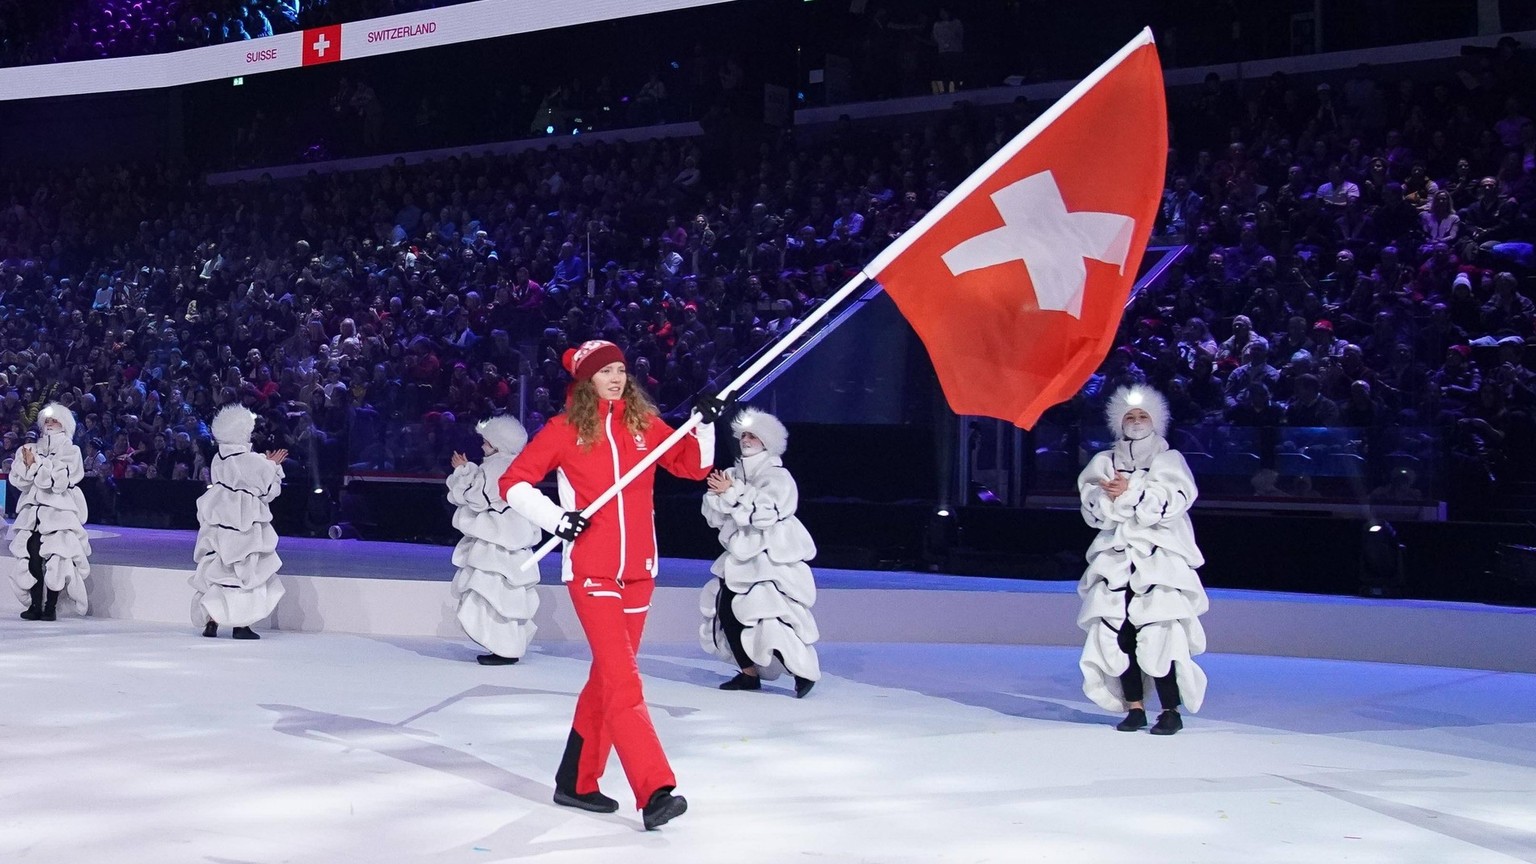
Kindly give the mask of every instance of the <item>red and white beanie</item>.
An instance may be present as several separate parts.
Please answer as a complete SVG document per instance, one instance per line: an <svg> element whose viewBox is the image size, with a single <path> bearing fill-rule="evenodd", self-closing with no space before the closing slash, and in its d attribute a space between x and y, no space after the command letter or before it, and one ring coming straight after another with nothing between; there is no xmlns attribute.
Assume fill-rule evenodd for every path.
<svg viewBox="0 0 1536 864"><path fill-rule="evenodd" d="M622 350L614 343L603 340L590 340L577 347L569 349L563 355L562 362L567 372L578 382L590 380L597 371L614 362L627 362Z"/></svg>

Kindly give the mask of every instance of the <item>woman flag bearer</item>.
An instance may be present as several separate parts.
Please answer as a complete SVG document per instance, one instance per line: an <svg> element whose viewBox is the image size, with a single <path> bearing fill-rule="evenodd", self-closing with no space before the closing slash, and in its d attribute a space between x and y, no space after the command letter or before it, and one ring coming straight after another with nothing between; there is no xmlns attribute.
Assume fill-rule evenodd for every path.
<svg viewBox="0 0 1536 864"><path fill-rule="evenodd" d="M653 507L654 466L588 519L579 513L672 433L638 383L628 375L623 352L612 342L593 340L567 351L562 362L572 378L564 413L550 419L502 475L498 490L515 511L564 540L564 579L593 655L589 678L578 699L565 754L556 775L554 802L597 812L614 812L619 804L599 791L598 784L611 750L616 750L648 830L656 828L687 811L686 799L673 794L676 782L644 702L636 658L658 566ZM703 481L713 468L713 423L725 406L712 398L698 406L706 421L656 463L678 477ZM553 471L557 474L560 500L556 504L533 487Z"/></svg>

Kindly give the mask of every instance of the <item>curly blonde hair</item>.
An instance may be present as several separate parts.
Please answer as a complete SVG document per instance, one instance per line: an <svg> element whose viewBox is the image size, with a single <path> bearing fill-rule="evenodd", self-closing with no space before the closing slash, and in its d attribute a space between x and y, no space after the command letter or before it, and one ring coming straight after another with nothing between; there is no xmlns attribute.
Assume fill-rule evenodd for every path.
<svg viewBox="0 0 1536 864"><path fill-rule="evenodd" d="M566 412L567 423L576 429L580 446L585 451L592 449L599 437L598 398L595 387L589 379L574 384ZM622 398L625 409L624 421L626 429L632 434L641 434L648 428L652 417L659 415L659 410L633 376L627 376Z"/></svg>

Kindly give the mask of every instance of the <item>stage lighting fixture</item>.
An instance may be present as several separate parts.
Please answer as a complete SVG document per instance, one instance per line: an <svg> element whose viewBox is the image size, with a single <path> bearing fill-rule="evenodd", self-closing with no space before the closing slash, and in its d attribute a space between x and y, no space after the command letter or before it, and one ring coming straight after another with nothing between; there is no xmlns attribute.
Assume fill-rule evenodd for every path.
<svg viewBox="0 0 1536 864"><path fill-rule="evenodd" d="M1389 522L1373 521L1368 524L1362 541L1360 565L1360 595L1371 597L1392 597L1400 595L1404 586L1403 546L1399 541L1395 528Z"/></svg>
<svg viewBox="0 0 1536 864"><path fill-rule="evenodd" d="M938 570L947 564L951 548L957 543L959 530L957 514L947 505L939 505L930 516L923 535L922 555L925 566L930 570Z"/></svg>
<svg viewBox="0 0 1536 864"><path fill-rule="evenodd" d="M330 526L327 532L327 536L332 540L353 539L359 539L359 534L351 522L341 522Z"/></svg>

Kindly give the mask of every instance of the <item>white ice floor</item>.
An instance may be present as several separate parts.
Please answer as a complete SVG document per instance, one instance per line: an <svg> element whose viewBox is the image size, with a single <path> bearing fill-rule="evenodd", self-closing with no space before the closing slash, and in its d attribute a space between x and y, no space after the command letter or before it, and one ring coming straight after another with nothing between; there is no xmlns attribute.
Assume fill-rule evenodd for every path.
<svg viewBox="0 0 1536 864"><path fill-rule="evenodd" d="M550 784L586 665L579 648L548 644L515 668L479 668L468 642L272 632L259 643L204 640L187 629L119 621L73 619L50 624L0 620L0 861L67 864L561 862L891 862L1306 862L1536 862L1536 675L1214 654L1203 659L1212 681L1206 709L1173 739L1113 732L1110 718L1082 699L1071 649L994 646L827 645L822 652L827 678L802 702L785 692L725 693L713 689L726 671L688 644L649 645L642 660L649 702L691 810L661 832L641 832L616 760L603 783L626 807L614 816L592 815L552 806Z"/></svg>

